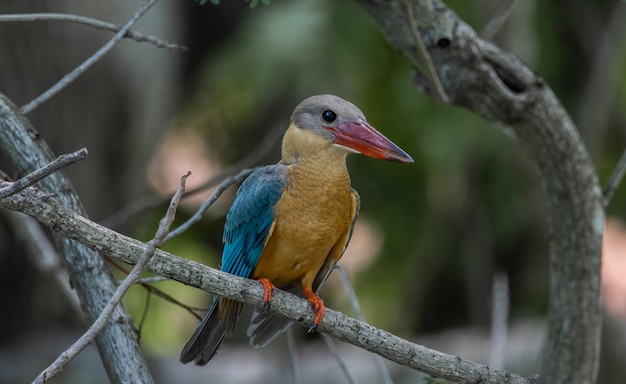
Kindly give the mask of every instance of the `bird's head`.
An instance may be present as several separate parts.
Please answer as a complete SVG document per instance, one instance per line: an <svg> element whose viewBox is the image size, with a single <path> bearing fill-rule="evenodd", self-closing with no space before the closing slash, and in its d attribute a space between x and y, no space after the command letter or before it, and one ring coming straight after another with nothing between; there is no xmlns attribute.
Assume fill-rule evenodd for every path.
<svg viewBox="0 0 626 384"><path fill-rule="evenodd" d="M347 152L360 153L366 156L381 159L402 162L413 162L412 158L400 148L367 123L366 119L360 109L353 104L339 97L332 95L318 95L307 98L295 108L291 118L291 126L298 130L302 130L324 139L334 147L341 149Z"/></svg>

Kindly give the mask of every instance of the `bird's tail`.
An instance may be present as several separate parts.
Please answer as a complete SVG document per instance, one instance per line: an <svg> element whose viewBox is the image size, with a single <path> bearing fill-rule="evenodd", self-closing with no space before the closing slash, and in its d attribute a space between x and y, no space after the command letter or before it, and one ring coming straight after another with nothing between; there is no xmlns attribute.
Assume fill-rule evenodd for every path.
<svg viewBox="0 0 626 384"><path fill-rule="evenodd" d="M255 309L252 315L251 322L247 330L247 335L249 338L250 345L256 348L261 348L272 342L275 338L281 334L286 330L293 325L293 321L283 317L273 315L265 311ZM281 289L303 298L302 289L299 284L292 284Z"/></svg>
<svg viewBox="0 0 626 384"><path fill-rule="evenodd" d="M196 365L205 365L215 354L224 339L231 336L234 329L235 322L239 315L243 306L242 304L231 300L216 297L213 302L209 310L181 352L180 357L180 361L185 364L194 361Z"/></svg>

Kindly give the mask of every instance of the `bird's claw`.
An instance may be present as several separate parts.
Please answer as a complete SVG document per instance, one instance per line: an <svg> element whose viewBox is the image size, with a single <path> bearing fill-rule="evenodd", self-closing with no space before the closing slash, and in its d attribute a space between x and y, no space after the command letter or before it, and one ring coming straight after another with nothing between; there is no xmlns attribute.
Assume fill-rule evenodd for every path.
<svg viewBox="0 0 626 384"><path fill-rule="evenodd" d="M264 291L263 296L263 309L267 311L268 310L270 309L270 303L272 296L273 290L275 287L271 282L270 280L263 278L258 279L258 280L263 286Z"/></svg>
<svg viewBox="0 0 626 384"><path fill-rule="evenodd" d="M303 288L303 293L306 299L314 306L315 316L313 320L313 324L311 326L308 331L310 333L316 331L317 327L321 322L324 316L325 308L323 301L318 295L313 292L311 288Z"/></svg>

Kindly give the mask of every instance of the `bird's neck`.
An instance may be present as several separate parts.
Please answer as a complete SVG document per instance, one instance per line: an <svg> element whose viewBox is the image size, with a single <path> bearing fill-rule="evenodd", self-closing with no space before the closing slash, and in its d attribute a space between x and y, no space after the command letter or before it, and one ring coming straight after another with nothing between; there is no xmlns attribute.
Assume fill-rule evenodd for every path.
<svg viewBox="0 0 626 384"><path fill-rule="evenodd" d="M315 175L315 177L325 179L329 182L339 182L350 183L346 162L347 151L332 145L329 141L324 138L293 126L290 126L283 139L282 154L283 157L281 163L288 164L301 175Z"/></svg>

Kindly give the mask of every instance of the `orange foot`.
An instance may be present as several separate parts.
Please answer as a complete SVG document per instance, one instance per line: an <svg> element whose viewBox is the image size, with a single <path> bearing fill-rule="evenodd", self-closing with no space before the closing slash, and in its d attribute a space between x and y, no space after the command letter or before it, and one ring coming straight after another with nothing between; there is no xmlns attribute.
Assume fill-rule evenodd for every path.
<svg viewBox="0 0 626 384"><path fill-rule="evenodd" d="M258 280L263 286L264 291L263 295L264 307L265 310L268 310L270 306L270 302L272 297L272 292L275 287L271 282L269 279L263 278L259 278Z"/></svg>
<svg viewBox="0 0 626 384"><path fill-rule="evenodd" d="M312 288L308 287L303 287L303 293L306 299L314 305L315 315L312 326L309 328L308 332L314 332L319 324L320 324L323 318L325 309L323 300L319 296L313 292Z"/></svg>

